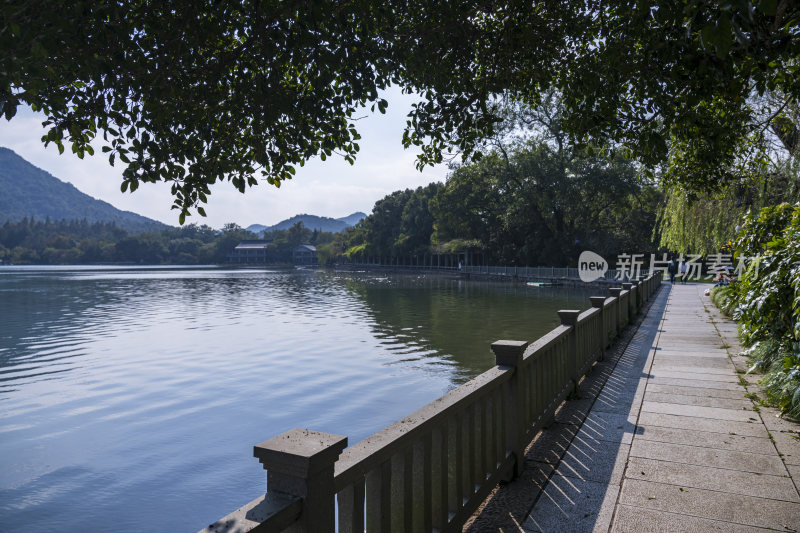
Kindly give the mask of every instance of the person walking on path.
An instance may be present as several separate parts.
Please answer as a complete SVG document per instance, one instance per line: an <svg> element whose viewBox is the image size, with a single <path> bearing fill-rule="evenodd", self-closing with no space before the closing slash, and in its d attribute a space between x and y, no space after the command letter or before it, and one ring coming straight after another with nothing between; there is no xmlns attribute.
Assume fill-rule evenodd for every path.
<svg viewBox="0 0 800 533"><path fill-rule="evenodd" d="M682 284L685 284L688 273L688 267L685 261L682 261L680 265L681 281Z"/></svg>
<svg viewBox="0 0 800 533"><path fill-rule="evenodd" d="M673 258L667 268L669 275L670 279L670 283L674 284L677 272L678 272L678 264L677 259Z"/></svg>

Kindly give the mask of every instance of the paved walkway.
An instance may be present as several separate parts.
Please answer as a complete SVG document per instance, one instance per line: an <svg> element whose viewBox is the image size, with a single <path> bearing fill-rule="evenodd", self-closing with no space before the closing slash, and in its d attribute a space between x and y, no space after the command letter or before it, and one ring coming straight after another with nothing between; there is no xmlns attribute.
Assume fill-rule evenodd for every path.
<svg viewBox="0 0 800 533"><path fill-rule="evenodd" d="M701 295L706 286L690 284L662 287L635 333L593 371L581 385L581 398L566 402L552 427L543 432L526 452L526 472L517 481L500 487L489 499L482 512L470 526L470 531L621 532L679 531L722 532L800 531L800 436L797 425L775 417L775 410L754 407L736 369L744 364L729 355L738 352L734 325L718 313L707 297Z"/></svg>

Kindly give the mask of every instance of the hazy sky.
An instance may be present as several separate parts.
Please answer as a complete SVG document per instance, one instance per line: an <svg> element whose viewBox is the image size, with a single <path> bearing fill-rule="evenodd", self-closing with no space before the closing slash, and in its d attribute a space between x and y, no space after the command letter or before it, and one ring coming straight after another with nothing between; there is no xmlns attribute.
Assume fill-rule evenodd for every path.
<svg viewBox="0 0 800 533"><path fill-rule="evenodd" d="M324 161L315 159L298 169L296 176L277 189L264 181L242 194L226 181L212 187L205 219L197 215L187 218L187 222L205 223L217 229L227 222L235 222L245 227L254 223L269 225L297 214L305 213L338 218L359 210L369 214L376 200L398 189L413 188L435 181L444 181L447 171L445 164L420 172L413 166L417 151L413 149L403 150L401 140L407 114L415 98L394 89L383 95L390 102L386 114L363 112L367 117L357 121L356 126L363 139L358 142L361 148L355 164L351 166L337 155ZM168 183L142 184L133 194L120 192L122 166L109 166L107 157L100 151L100 143L94 144L96 155L78 159L65 144L64 154L59 155L56 145L45 147L41 141L43 116L22 108L10 122L0 118L0 146L9 148L33 164L60 179L71 183L84 193L110 203L120 209L131 211L176 226L178 211L170 209L172 201Z"/></svg>

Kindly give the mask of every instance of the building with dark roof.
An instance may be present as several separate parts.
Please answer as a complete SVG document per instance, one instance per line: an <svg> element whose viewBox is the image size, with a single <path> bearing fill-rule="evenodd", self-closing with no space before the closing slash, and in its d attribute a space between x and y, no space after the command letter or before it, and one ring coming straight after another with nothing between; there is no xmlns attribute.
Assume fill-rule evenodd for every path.
<svg viewBox="0 0 800 533"><path fill-rule="evenodd" d="M315 246L308 244L302 244L296 247L295 247L292 253L292 257L294 264L305 265L317 265L317 254Z"/></svg>
<svg viewBox="0 0 800 533"><path fill-rule="evenodd" d="M267 246L272 243L272 240L244 240L239 243L227 257L229 263L240 264L254 264L258 263L262 264L267 263L268 256L267 251Z"/></svg>

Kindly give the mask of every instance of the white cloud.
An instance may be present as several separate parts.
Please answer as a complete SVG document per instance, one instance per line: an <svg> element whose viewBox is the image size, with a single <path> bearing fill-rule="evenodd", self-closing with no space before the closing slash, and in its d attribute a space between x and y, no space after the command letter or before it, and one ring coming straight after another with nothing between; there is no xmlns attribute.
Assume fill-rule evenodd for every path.
<svg viewBox="0 0 800 533"><path fill-rule="evenodd" d="M271 224L300 213L337 217L345 216L356 211L371 212L374 202L395 190L422 186L434 181L444 181L447 171L446 165L441 165L418 172L414 165L416 154L413 150L404 150L401 141L407 113L414 98L395 89L383 95L390 102L386 115L364 113L367 117L357 121L356 125L362 137L359 155L353 167L339 157L328 158L324 163L316 158L297 170L297 175L278 189L264 182L242 194L225 181L214 185L206 210L209 217L192 216L187 222L205 223L220 228L225 222L235 222L245 227L253 223ZM45 148L40 139L45 130L41 126L43 116L28 109L21 109L10 122L0 122L0 145L11 149L33 164L60 179L71 183L84 193L110 203L120 209L132 211L169 224L177 225L177 211L171 210L172 198L168 183L142 184L134 194L120 192L122 166L111 167L96 144L96 156L87 156L82 160L67 150L61 156L53 144Z"/></svg>

